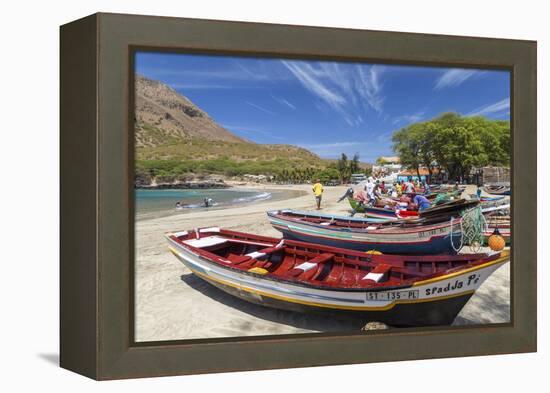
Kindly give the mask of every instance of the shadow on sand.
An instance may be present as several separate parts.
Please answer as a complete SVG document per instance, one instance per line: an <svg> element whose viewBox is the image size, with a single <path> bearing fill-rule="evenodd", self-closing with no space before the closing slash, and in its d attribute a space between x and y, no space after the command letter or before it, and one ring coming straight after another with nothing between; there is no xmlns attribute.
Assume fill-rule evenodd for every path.
<svg viewBox="0 0 550 393"><path fill-rule="evenodd" d="M479 325L499 323L510 323L510 307L509 300L495 296L489 293L477 292L475 301L468 310L462 310L467 312L459 314L453 323L453 326L475 325Z"/></svg>
<svg viewBox="0 0 550 393"><path fill-rule="evenodd" d="M367 322L357 318L349 318L334 316L327 316L320 314L307 314L283 310L257 305L238 298L227 293L192 274L181 275L181 280L194 289L216 301L245 313L261 319L294 327L299 329L303 329L321 332L340 332L359 331Z"/></svg>

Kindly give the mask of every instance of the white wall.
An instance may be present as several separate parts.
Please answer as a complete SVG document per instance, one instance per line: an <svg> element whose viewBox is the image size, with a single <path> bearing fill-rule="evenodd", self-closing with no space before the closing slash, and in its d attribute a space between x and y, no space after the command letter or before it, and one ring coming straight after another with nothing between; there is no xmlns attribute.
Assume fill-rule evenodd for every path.
<svg viewBox="0 0 550 393"><path fill-rule="evenodd" d="M541 1L406 1L299 1L295 0L239 1L96 0L57 2L19 0L2 3L0 30L2 39L0 67L1 88L0 168L4 170L0 195L2 239L0 243L0 293L1 309L0 330L3 341L0 354L2 364L0 380L1 391L115 391L121 389L137 391L205 391L218 388L226 391L337 391L395 391L403 389L408 392L524 391L528 388L538 391L536 384L547 385L548 359L548 290L539 302L539 311L546 304L546 314L539 312L539 354L482 357L243 373L99 383L95 383L55 367L58 346L58 25L98 11L150 14L204 18L462 35L539 40L539 152L549 152L550 144L541 131L548 125L549 57L548 12ZM543 295L541 282L548 279L548 251L539 248L539 294ZM542 223L549 222L548 208L543 208L540 197L539 246L547 232ZM549 168L548 154L539 154L539 168ZM540 184L539 195L548 190L548 182Z"/></svg>

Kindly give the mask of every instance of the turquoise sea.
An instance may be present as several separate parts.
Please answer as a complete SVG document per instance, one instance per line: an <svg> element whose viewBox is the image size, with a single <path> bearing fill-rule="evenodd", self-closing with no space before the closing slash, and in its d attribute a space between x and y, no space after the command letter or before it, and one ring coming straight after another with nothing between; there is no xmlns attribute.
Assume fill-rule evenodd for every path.
<svg viewBox="0 0 550 393"><path fill-rule="evenodd" d="M201 209L223 209L245 204L255 203L266 200L280 200L302 195L302 191L274 190L230 189L206 189L180 190L176 189L162 190L145 190L139 189L135 191L136 201L136 218L137 220L166 216L174 214L183 214ZM211 198L213 202L213 206L209 207L205 207L203 202L205 198ZM178 200L184 207L176 210L175 205Z"/></svg>

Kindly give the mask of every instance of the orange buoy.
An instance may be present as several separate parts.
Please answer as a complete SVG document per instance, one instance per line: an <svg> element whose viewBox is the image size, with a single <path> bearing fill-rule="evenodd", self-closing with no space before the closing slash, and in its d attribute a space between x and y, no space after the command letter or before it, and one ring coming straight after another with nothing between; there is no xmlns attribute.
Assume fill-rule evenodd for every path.
<svg viewBox="0 0 550 393"><path fill-rule="evenodd" d="M505 241L503 237L501 235L497 227L492 234L488 239L488 244L492 251L501 251L505 246Z"/></svg>

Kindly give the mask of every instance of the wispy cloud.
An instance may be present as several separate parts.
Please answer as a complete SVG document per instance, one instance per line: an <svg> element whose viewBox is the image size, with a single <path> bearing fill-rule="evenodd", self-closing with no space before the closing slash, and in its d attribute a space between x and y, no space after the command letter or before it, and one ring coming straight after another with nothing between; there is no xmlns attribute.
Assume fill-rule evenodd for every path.
<svg viewBox="0 0 550 393"><path fill-rule="evenodd" d="M335 142L331 143L315 144L301 144L300 146L307 148L314 149L319 149L338 148L345 147L358 146L364 144L364 143L352 141L350 142Z"/></svg>
<svg viewBox="0 0 550 393"><path fill-rule="evenodd" d="M189 83L191 84L181 83L173 83L168 85L173 89L177 90L181 89L182 90L215 89L226 89L233 88L235 87L229 85L213 84L195 84Z"/></svg>
<svg viewBox="0 0 550 393"><path fill-rule="evenodd" d="M274 99L274 100L280 104L288 107L294 110L296 110L296 106L294 105L284 98L280 97L277 97L273 95L270 96Z"/></svg>
<svg viewBox="0 0 550 393"><path fill-rule="evenodd" d="M476 116L490 114L504 114L509 113L510 105L510 100L511 99L507 98L500 101L494 103L480 107L467 114L466 116Z"/></svg>
<svg viewBox="0 0 550 393"><path fill-rule="evenodd" d="M252 103L248 101L246 101L246 105L247 104L259 110L269 114L271 115L275 115L275 113L270 110L267 109L263 107L256 104Z"/></svg>
<svg viewBox="0 0 550 393"><path fill-rule="evenodd" d="M379 134L376 138L376 141L379 143L389 143L392 139L392 138L394 131L390 131Z"/></svg>
<svg viewBox="0 0 550 393"><path fill-rule="evenodd" d="M380 94L381 90L380 77L384 69L382 66L373 65L367 70L362 66L357 66L357 69L359 76L356 87L358 92L375 111L380 112L382 111L382 104L384 99Z"/></svg>
<svg viewBox="0 0 550 393"><path fill-rule="evenodd" d="M390 145L383 147L376 143L372 143L372 141L365 142L351 141L340 141L340 142L313 144L298 144L298 145L307 149L322 157L329 158L338 158L342 153L346 153L350 158L355 154L359 154L360 160L366 162L373 162L381 155L386 155L393 154Z"/></svg>
<svg viewBox="0 0 550 393"><path fill-rule="evenodd" d="M406 114L396 117L392 120L392 124L397 125L402 124L404 125L414 123L419 121L423 119L425 115L425 111L419 111L419 112L412 114Z"/></svg>
<svg viewBox="0 0 550 393"><path fill-rule="evenodd" d="M329 105L335 109L340 110L346 102L345 98L337 92L333 91L321 80L319 72L310 64L304 62L288 61L282 60L282 62L296 78L300 81L302 85L312 93L324 101Z"/></svg>
<svg viewBox="0 0 550 393"><path fill-rule="evenodd" d="M383 102L381 76L385 68L377 65L353 65L330 62L307 62L282 60L282 63L306 89L342 116L343 120L350 126L357 126L363 123L362 115L367 110L371 109L379 113L382 112L382 106Z"/></svg>
<svg viewBox="0 0 550 393"><path fill-rule="evenodd" d="M285 138L278 136L271 132L267 131L260 126L243 125L239 125L229 124L222 123L221 125L225 128L235 133L243 133L249 135L262 135L270 139L279 140L285 140Z"/></svg>
<svg viewBox="0 0 550 393"><path fill-rule="evenodd" d="M484 72L482 71L467 69L451 69L442 73L439 77L435 82L434 89L437 90L450 87L456 87L460 85L472 77L481 75Z"/></svg>

